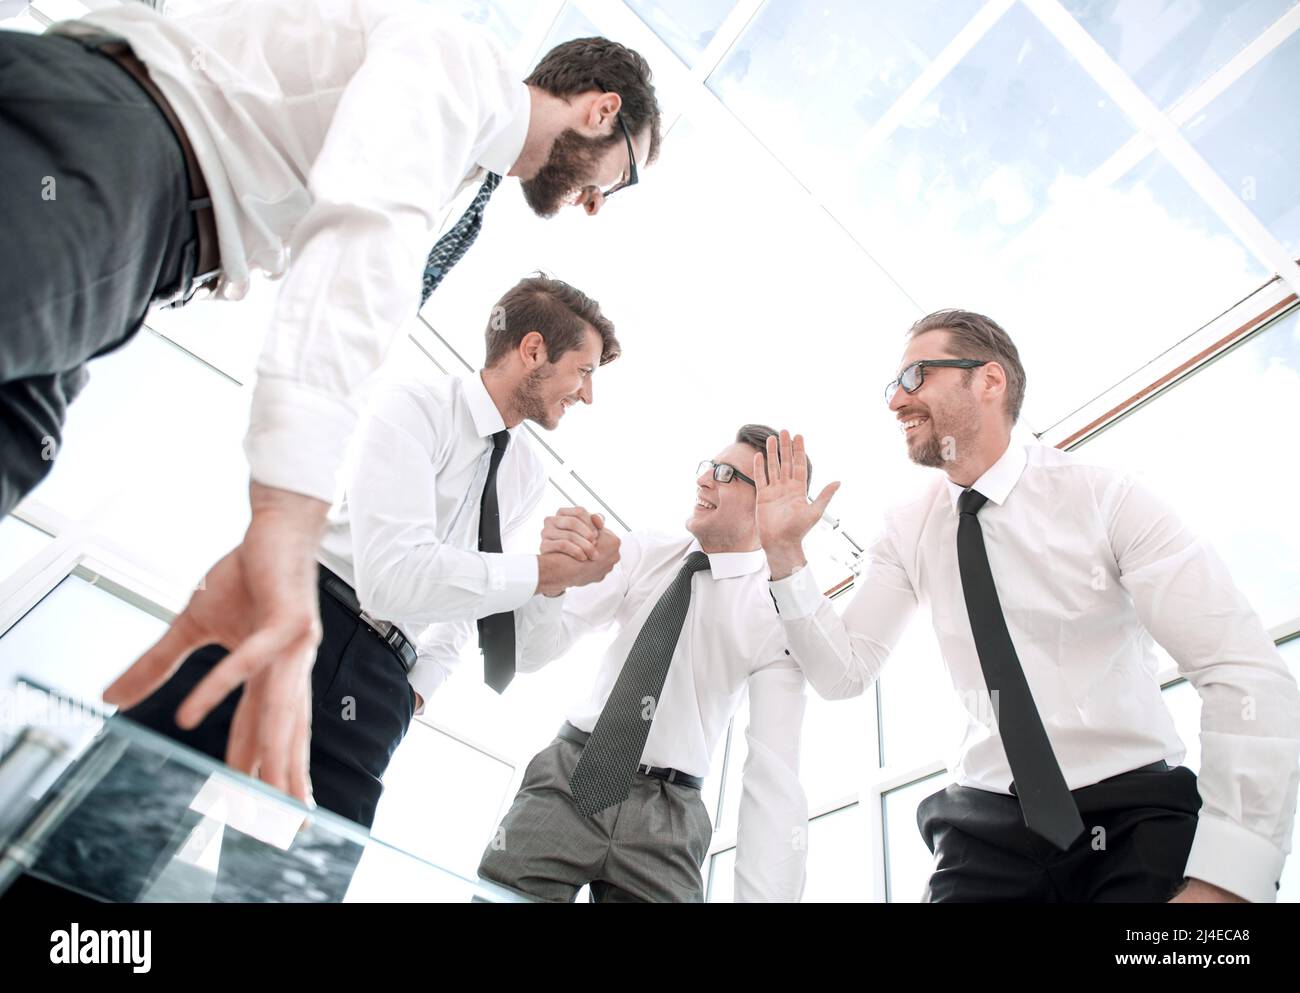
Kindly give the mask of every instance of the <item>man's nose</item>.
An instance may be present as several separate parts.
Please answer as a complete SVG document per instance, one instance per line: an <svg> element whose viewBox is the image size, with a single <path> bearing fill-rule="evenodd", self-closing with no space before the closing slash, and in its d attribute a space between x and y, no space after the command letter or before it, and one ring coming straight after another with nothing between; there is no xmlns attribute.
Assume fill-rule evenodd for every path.
<svg viewBox="0 0 1300 993"><path fill-rule="evenodd" d="M589 375L585 380L582 387L579 392L579 397L588 405L592 404L594 395L593 390L592 378Z"/></svg>

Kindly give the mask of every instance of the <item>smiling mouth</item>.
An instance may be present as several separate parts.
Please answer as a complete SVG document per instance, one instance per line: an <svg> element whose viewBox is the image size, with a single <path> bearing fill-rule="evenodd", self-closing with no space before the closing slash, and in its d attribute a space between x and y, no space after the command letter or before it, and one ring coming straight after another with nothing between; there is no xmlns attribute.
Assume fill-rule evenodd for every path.
<svg viewBox="0 0 1300 993"><path fill-rule="evenodd" d="M717 510L717 505L710 502L701 497L697 497L696 509L711 510Z"/></svg>
<svg viewBox="0 0 1300 993"><path fill-rule="evenodd" d="M906 434L913 432L917 428L928 421L928 417L922 417L908 418L900 422L900 428Z"/></svg>

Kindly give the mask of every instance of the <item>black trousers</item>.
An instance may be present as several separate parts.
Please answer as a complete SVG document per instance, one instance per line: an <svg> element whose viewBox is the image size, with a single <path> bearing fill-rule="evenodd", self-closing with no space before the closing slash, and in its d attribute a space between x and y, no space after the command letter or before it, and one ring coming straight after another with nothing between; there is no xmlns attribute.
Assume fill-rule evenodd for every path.
<svg viewBox="0 0 1300 993"><path fill-rule="evenodd" d="M923 800L917 811L918 828L936 860L924 898L926 902L1166 902L1181 882L1201 803L1194 772L1184 767L1169 769L1163 762L1073 791L1086 831L1064 853L1026 829L1017 797L953 785Z"/></svg>
<svg viewBox="0 0 1300 993"><path fill-rule="evenodd" d="M190 277L197 245L181 148L161 112L136 81L109 59L63 37L0 31L0 519L48 474L60 446L67 407L87 381L86 362L125 343L138 330L153 298L172 292Z"/></svg>
<svg viewBox="0 0 1300 993"><path fill-rule="evenodd" d="M382 776L396 748L408 730L414 709L414 693L398 655L368 626L323 590L319 591L323 634L312 676L313 705L310 768L314 798L319 805L369 828L383 789ZM212 645L195 652L155 694L125 713L134 721L220 760L224 758L231 725L243 689L236 689L198 727L186 731L177 726L173 717L185 697L228 653L223 649Z"/></svg>

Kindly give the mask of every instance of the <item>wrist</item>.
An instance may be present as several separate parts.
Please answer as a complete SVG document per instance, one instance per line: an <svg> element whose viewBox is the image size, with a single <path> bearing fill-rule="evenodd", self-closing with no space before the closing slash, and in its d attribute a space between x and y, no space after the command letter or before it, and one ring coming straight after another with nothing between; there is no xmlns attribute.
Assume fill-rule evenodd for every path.
<svg viewBox="0 0 1300 993"><path fill-rule="evenodd" d="M249 495L252 518L248 529L273 527L281 539L309 546L314 550L323 536L327 523L329 504L315 498L253 482L250 485Z"/></svg>
<svg viewBox="0 0 1300 993"><path fill-rule="evenodd" d="M797 544L791 545L775 545L765 550L771 581L777 581L787 578L807 564L801 545Z"/></svg>

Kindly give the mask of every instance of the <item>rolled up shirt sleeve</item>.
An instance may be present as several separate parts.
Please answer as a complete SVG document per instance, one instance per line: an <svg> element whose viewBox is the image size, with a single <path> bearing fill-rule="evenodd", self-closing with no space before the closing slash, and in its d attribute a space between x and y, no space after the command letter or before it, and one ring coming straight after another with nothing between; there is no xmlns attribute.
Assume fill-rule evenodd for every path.
<svg viewBox="0 0 1300 993"><path fill-rule="evenodd" d="M1129 592L1143 625L1168 652L1201 698L1201 767L1197 781L1203 802L1185 873L1254 902L1273 901L1291 838L1300 774L1300 690L1257 615L1237 589L1218 554L1183 525L1169 507L1137 481L1119 476L1100 500L1123 586Z"/></svg>
<svg viewBox="0 0 1300 993"><path fill-rule="evenodd" d="M842 617L820 591L810 566L804 566L787 578L769 583L792 655L815 691L825 699L842 699L860 695L872 684L900 639L916 609L917 599L912 584L897 556L888 529L868 549L866 566L855 584L858 588Z"/></svg>
<svg viewBox="0 0 1300 993"><path fill-rule="evenodd" d="M480 87L464 85L465 79L497 80L501 71L487 50L448 39L431 44L425 19L397 13L382 22L369 34L365 61L344 90L307 184L314 201L290 238L291 262L259 362L245 447L254 481L331 502L335 494L336 474L356 418L354 392L381 362L400 327L419 310L421 269L446 205L473 166L474 150L499 122L493 116L505 111L480 100Z"/></svg>

